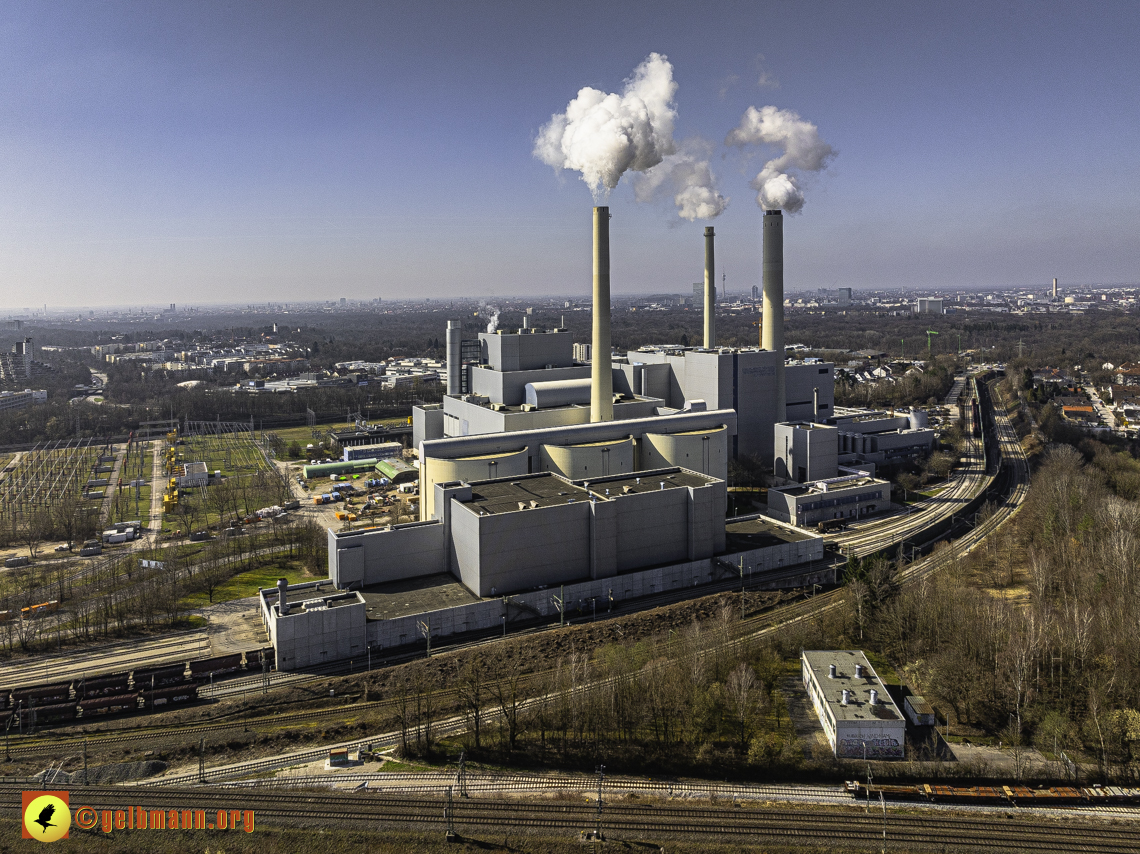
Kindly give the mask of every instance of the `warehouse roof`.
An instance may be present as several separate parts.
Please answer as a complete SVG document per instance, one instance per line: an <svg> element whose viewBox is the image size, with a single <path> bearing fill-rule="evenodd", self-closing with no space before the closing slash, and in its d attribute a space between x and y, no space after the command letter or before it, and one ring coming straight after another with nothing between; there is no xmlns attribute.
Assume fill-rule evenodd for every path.
<svg viewBox="0 0 1140 854"><path fill-rule="evenodd" d="M811 672L822 697L826 702L835 720L902 720L902 716L881 680L862 652L857 650L818 650L814 651L803 651L802 658ZM877 691L877 703L872 707L870 693L872 689ZM842 703L844 689L850 692L846 706ZM856 677L856 665L862 665L862 677ZM835 665L836 673L834 677L829 675L831 665Z"/></svg>

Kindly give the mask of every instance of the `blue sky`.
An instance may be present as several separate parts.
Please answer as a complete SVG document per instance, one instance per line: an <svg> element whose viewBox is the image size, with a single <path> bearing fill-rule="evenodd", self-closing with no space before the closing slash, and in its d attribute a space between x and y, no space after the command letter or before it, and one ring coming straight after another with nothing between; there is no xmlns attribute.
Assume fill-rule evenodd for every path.
<svg viewBox="0 0 1140 854"><path fill-rule="evenodd" d="M713 224L730 292L759 283L759 209L748 183L770 153L724 148L723 140L749 106L776 105L809 119L838 154L826 171L806 177L806 206L786 224L786 288L958 287L1140 281L1140 3L696 3L92 2L6 0L0 22L0 307L265 301L589 293L591 193L571 172L556 173L531 155L534 136L585 85L613 93L650 52L664 53L675 68L678 139L698 135L714 143L712 166L730 206ZM680 220L670 202L638 204L626 176L611 196L614 292L681 292L702 276L704 223Z"/></svg>

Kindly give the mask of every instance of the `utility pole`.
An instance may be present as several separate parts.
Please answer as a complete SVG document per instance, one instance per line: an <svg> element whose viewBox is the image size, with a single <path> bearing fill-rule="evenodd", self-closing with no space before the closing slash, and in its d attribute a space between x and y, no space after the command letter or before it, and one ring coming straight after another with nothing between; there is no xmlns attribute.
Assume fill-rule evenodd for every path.
<svg viewBox="0 0 1140 854"><path fill-rule="evenodd" d="M431 631L430 624L426 621L418 621L417 624L421 634L426 638L426 654L429 659L431 656Z"/></svg>
<svg viewBox="0 0 1140 854"><path fill-rule="evenodd" d="M596 816L596 826L595 830L594 841L602 841L603 837L602 832L603 798L603 786L605 765L597 766L598 782L597 807Z"/></svg>
<svg viewBox="0 0 1140 854"><path fill-rule="evenodd" d="M204 752L204 737L200 738L199 751L199 782L205 783Z"/></svg>
<svg viewBox="0 0 1140 854"><path fill-rule="evenodd" d="M467 790L466 781L465 750L460 753L459 764L459 769L457 783L459 790L459 795L464 798L468 797Z"/></svg>
<svg viewBox="0 0 1140 854"><path fill-rule="evenodd" d="M453 791L451 786L448 785L446 795L445 817L446 823L446 837L447 841L453 841L455 837L453 826Z"/></svg>
<svg viewBox="0 0 1140 854"><path fill-rule="evenodd" d="M741 581L741 621L745 620L745 587L744 564L744 558L742 554L739 561L739 569Z"/></svg>
<svg viewBox="0 0 1140 854"><path fill-rule="evenodd" d="M552 596L552 601L560 615L560 627L565 626L564 599L564 586L560 586L560 591L558 596Z"/></svg>

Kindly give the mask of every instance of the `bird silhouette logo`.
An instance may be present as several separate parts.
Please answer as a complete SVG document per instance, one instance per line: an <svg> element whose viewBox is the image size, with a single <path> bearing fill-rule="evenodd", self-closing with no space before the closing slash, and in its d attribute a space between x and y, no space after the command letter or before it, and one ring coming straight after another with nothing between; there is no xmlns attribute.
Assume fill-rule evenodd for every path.
<svg viewBox="0 0 1140 854"><path fill-rule="evenodd" d="M23 838L36 839L43 842L52 842L67 837L71 822L71 815L68 802L69 792L30 791L22 793L23 809Z"/></svg>
<svg viewBox="0 0 1140 854"><path fill-rule="evenodd" d="M40 810L39 815L34 821L34 823L40 825L45 833L52 827L57 826L51 823L51 819L56 809L54 804L49 803Z"/></svg>

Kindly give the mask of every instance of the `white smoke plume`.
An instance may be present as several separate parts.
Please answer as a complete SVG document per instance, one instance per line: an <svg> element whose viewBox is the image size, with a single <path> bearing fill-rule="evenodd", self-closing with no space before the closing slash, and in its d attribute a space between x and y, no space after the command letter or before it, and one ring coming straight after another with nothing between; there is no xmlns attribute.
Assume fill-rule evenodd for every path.
<svg viewBox="0 0 1140 854"><path fill-rule="evenodd" d="M494 307L490 308L491 313L488 321L486 330L488 334L495 334L497 327L500 313L498 309Z"/></svg>
<svg viewBox="0 0 1140 854"><path fill-rule="evenodd" d="M667 187L673 194L674 202L681 217L690 221L698 219L712 219L720 215L726 208L729 200L717 191L716 178L709 164L710 144L702 140L695 139L682 142L679 151L664 158L662 162L634 178L635 197L642 202L650 201Z"/></svg>
<svg viewBox="0 0 1140 854"><path fill-rule="evenodd" d="M728 134L724 144L742 147L761 144L777 146L783 150L782 155L767 162L762 170L750 184L757 192L757 202L764 209L782 209L790 213L798 213L804 205L804 197L796 176L789 174L790 170L816 172L824 169L835 155L835 150L820 138L817 127L790 110L781 110L773 106L766 106L760 109L749 107L738 126Z"/></svg>
<svg viewBox="0 0 1140 854"><path fill-rule="evenodd" d="M676 113L673 101L677 86L673 79L673 68L664 55L652 52L625 82L622 94L606 93L590 87L582 88L563 113L554 114L535 139L533 153L535 157L556 169L578 170L597 202L606 197L627 170L643 172L655 166L674 151L673 130Z"/></svg>

